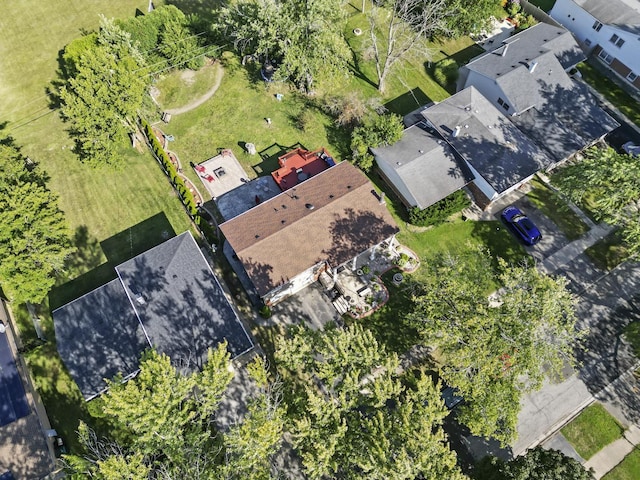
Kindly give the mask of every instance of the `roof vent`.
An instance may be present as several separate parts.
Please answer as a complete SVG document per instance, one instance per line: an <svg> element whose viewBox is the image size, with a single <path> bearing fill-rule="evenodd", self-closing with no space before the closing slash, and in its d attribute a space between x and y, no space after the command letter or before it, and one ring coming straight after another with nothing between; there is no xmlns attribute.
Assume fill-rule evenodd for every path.
<svg viewBox="0 0 640 480"><path fill-rule="evenodd" d="M453 137L457 137L459 135L461 128L460 126L456 126L452 134Z"/></svg>
<svg viewBox="0 0 640 480"><path fill-rule="evenodd" d="M465 111L471 111L471 107L470 106L466 106L465 109Z"/></svg>
<svg viewBox="0 0 640 480"><path fill-rule="evenodd" d="M424 152L424 150L421 149L417 151L420 153L421 154L425 153Z"/></svg>
<svg viewBox="0 0 640 480"><path fill-rule="evenodd" d="M465 129L468 129L469 127L468 123L467 125L466 123L464 126Z"/></svg>
<svg viewBox="0 0 640 480"><path fill-rule="evenodd" d="M313 204L308 203L304 205L306 206L305 207L309 210L313 210L315 208Z"/></svg>
<svg viewBox="0 0 640 480"><path fill-rule="evenodd" d="M347 185L347 189L351 189L352 188L351 185Z"/></svg>
<svg viewBox="0 0 640 480"><path fill-rule="evenodd" d="M255 234L255 238L257 239L261 236L259 234Z"/></svg>
<svg viewBox="0 0 640 480"><path fill-rule="evenodd" d="M529 64L529 73L533 73L536 68L538 64L538 62L534 61Z"/></svg>
<svg viewBox="0 0 640 480"><path fill-rule="evenodd" d="M286 222L286 220L282 219L281 222L281 224L285 224Z"/></svg>
<svg viewBox="0 0 640 480"><path fill-rule="evenodd" d="M333 193L332 195L331 193L329 196L330 199L333 199L334 197Z"/></svg>
<svg viewBox="0 0 640 480"><path fill-rule="evenodd" d="M135 299L136 301L139 305L145 305L146 302L145 301L144 297L140 294L141 295L137 295Z"/></svg>

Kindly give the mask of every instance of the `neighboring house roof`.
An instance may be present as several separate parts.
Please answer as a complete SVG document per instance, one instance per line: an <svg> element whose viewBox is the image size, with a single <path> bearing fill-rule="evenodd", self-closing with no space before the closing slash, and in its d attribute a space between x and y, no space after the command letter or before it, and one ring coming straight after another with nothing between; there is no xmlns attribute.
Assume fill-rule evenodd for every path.
<svg viewBox="0 0 640 480"><path fill-rule="evenodd" d="M201 367L206 359L208 349L226 340L232 357L236 357L251 348L253 344L236 315L190 232L185 232L115 267L119 278L53 312L58 351L85 397L89 399L101 393L105 389L104 378L111 378L119 372L126 376L136 373L141 351L151 346L171 357L172 361L190 370Z"/></svg>
<svg viewBox="0 0 640 480"><path fill-rule="evenodd" d="M506 40L504 45L493 51L472 59L464 68L484 76L494 81L504 93L508 102L514 109L516 114L534 106L539 106L543 100L543 91L550 85L562 85L568 89L572 81L565 72L566 69L585 59L585 55L575 41L571 33L564 29L540 23Z"/></svg>
<svg viewBox="0 0 640 480"><path fill-rule="evenodd" d="M608 24L640 36L640 2L637 0L609 0L605 1L599 0L574 0L575 3L594 17L604 24Z"/></svg>
<svg viewBox="0 0 640 480"><path fill-rule="evenodd" d="M417 202L419 208L424 209L463 187L472 180L473 176L464 162L457 158L453 150L436 132L429 131L423 123L411 126L405 130L401 139L393 145L371 149L378 163L383 163L395 171Z"/></svg>
<svg viewBox="0 0 640 480"><path fill-rule="evenodd" d="M575 40L571 32L561 27L557 27L544 23L539 23L514 35L503 41L503 45L496 50L479 55L468 62L466 67L488 76L504 76L520 65L517 61L527 62L534 61L540 56L550 52L558 59L563 69L567 69L586 59L586 56Z"/></svg>
<svg viewBox="0 0 640 480"><path fill-rule="evenodd" d="M424 110L422 114L437 130L456 151L460 155L486 180L497 193L501 193L552 163L551 159L475 88L469 87L441 102Z"/></svg>
<svg viewBox="0 0 640 480"><path fill-rule="evenodd" d="M552 106L547 105L541 109L533 108L520 115L511 117L512 121L526 134L549 152L558 162L565 159L592 143L620 125L600 107L585 85L579 82L574 82L569 89L558 86L556 90L547 92L548 101Z"/></svg>
<svg viewBox="0 0 640 480"><path fill-rule="evenodd" d="M399 231L398 227L384 204L380 204L372 184L358 169L346 162L342 162L283 193L222 224L220 228L242 263L258 292L262 296L318 263L326 260L333 268L340 265Z"/></svg>
<svg viewBox="0 0 640 480"><path fill-rule="evenodd" d="M90 399L101 393L105 388L104 379L111 379L119 373L126 377L137 372L140 358L143 351L150 347L132 306L119 279L115 279L99 288L69 303L53 312L57 349L69 372L85 398Z"/></svg>

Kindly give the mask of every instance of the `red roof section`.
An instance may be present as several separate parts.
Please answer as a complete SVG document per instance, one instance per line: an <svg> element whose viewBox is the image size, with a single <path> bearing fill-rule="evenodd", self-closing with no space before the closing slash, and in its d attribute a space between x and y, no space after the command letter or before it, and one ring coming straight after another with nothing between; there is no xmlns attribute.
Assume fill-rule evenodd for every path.
<svg viewBox="0 0 640 480"><path fill-rule="evenodd" d="M335 165L335 162L329 153L323 148L313 151L308 151L301 148L298 148L279 157L278 161L280 168L271 174L274 180L283 192Z"/></svg>

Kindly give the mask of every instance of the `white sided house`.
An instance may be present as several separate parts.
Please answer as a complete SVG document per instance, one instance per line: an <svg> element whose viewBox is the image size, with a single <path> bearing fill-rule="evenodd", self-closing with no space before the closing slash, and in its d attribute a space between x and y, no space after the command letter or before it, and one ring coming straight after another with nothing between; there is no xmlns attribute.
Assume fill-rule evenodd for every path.
<svg viewBox="0 0 640 480"><path fill-rule="evenodd" d="M556 0L555 4L550 13L553 18L573 33L586 51L595 55L621 77L636 88L640 90L640 1L636 0Z"/></svg>

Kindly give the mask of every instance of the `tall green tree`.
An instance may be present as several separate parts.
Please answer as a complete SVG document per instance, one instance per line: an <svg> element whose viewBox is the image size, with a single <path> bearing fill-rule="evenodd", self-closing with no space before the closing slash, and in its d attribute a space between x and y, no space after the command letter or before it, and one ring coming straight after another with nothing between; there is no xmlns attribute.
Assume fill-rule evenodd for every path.
<svg viewBox="0 0 640 480"><path fill-rule="evenodd" d="M564 364L574 365L574 346L583 333L576 330L573 297L566 288L566 278L542 275L531 265L509 265L499 258L499 274L495 274L489 254L480 250L464 257L443 255L428 262L429 274L425 283L414 285L414 310L410 318L419 330L427 344L437 346L442 356L441 376L449 384L457 388L466 401L458 413L458 419L469 427L472 433L485 437L493 436L505 444L515 439L521 397L526 393L538 389L547 375L560 375ZM498 284L503 287L491 297L487 297L487 286Z"/></svg>
<svg viewBox="0 0 640 480"><path fill-rule="evenodd" d="M449 11L449 15L445 18L447 29L447 35L456 37L473 34L487 29L490 25L492 17L499 17L504 16L503 0L446 0Z"/></svg>
<svg viewBox="0 0 640 480"><path fill-rule="evenodd" d="M282 341L276 353L278 367L288 392L292 392L288 400L289 413L295 446L300 454L308 477L314 479L333 477L348 479L409 479L464 478L456 466L456 455L449 450L441 424L446 412L437 387L429 376L421 375L413 385L407 384L399 373L399 362L396 355L387 353L369 331L355 325L343 329L333 328L320 333L300 328L292 330L290 337Z"/></svg>
<svg viewBox="0 0 640 480"><path fill-rule="evenodd" d="M35 165L28 165L27 160L13 143L11 139L0 140L0 283L4 291L12 301L39 303L44 300L49 290L55 284L55 276L63 269L65 260L74 250L71 244L70 233L63 212L59 209L57 196L50 191L45 184L43 175Z"/></svg>
<svg viewBox="0 0 640 480"><path fill-rule="evenodd" d="M623 238L627 244L631 253L640 252L640 163L636 156L618 153L612 148L591 147L584 152L582 160L571 164L559 171L553 178L554 183L575 202L588 205L598 221L603 221L620 227Z"/></svg>
<svg viewBox="0 0 640 480"><path fill-rule="evenodd" d="M525 455L519 456L507 462L501 460L495 457L486 457L475 469L473 476L474 480L546 480L551 479L574 480L594 480L592 470L587 470L581 463L557 450L549 450L537 447L527 451Z"/></svg>
<svg viewBox="0 0 640 480"><path fill-rule="evenodd" d="M59 90L62 117L69 123L71 134L75 141L76 151L85 162L93 166L119 164L120 158L117 153L118 147L123 144L127 134L135 130L135 119L142 106L150 80L144 67L144 60L131 41L131 36L116 26L113 22L103 18L96 42L86 41L78 52L67 52L63 57L74 64L66 69L73 74Z"/></svg>
<svg viewBox="0 0 640 480"><path fill-rule="evenodd" d="M187 376L178 372L167 356L150 351L143 358L138 376L124 383L119 378L109 383L109 391L101 397L101 415L110 420L112 438L100 439L85 426L80 431L80 440L85 448L85 455L66 457L68 468L71 472L101 479L119 478L245 478L268 479L270 474L270 457L278 448L282 431L283 420L277 394L268 380L261 360L250 366L251 374L258 383L258 393L250 401L247 412L242 421L225 433L217 431L214 422L222 399L233 376L225 343L209 351L208 359L202 371Z"/></svg>
<svg viewBox="0 0 640 480"><path fill-rule="evenodd" d="M297 86L308 92L312 90L316 81L339 75L346 75L350 51L342 33L345 19L341 0L256 0L242 0L236 4L221 10L218 22L214 27L220 35L231 40L241 53L257 54L264 60L276 61L278 65L277 75L281 78L290 80Z"/></svg>

